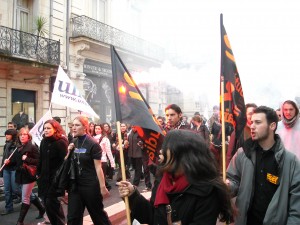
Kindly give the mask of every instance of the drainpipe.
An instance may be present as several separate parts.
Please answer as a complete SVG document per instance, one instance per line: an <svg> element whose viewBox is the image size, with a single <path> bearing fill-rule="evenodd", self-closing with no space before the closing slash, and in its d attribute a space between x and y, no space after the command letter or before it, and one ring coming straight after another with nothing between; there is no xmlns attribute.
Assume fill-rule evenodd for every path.
<svg viewBox="0 0 300 225"><path fill-rule="evenodd" d="M70 0L67 0L66 13L66 58L67 74L69 75L69 47L70 42L69 41L69 35L70 37L69 33L70 19Z"/></svg>
<svg viewBox="0 0 300 225"><path fill-rule="evenodd" d="M49 39L52 39L52 31L53 17L53 0L50 0L50 11L49 26Z"/></svg>
<svg viewBox="0 0 300 225"><path fill-rule="evenodd" d="M69 42L70 35L69 35L70 17L70 0L67 0L66 11L66 44L66 61L67 73L70 77L69 68L69 54L70 56L69 50L70 40ZM70 120L71 116L71 112L69 108L67 106L66 108L66 117L65 126L66 126L65 130L67 130L67 125Z"/></svg>

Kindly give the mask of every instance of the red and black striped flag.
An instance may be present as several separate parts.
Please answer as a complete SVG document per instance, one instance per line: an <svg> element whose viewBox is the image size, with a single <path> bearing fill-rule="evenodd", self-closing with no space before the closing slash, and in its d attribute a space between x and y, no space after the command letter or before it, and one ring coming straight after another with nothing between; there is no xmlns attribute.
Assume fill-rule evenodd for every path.
<svg viewBox="0 0 300 225"><path fill-rule="evenodd" d="M115 97L116 119L123 123L127 123L132 125L137 126L137 131L144 142L144 148L148 153L151 160L155 162L162 144L164 136L164 133L159 126L155 116L150 107L143 96L135 82L127 69L113 46L111 46L111 56L112 70L114 91Z"/></svg>
<svg viewBox="0 0 300 225"><path fill-rule="evenodd" d="M239 137L246 123L246 112L243 93L241 82L233 53L223 22L223 16L221 13L220 17L221 33L221 82L223 79L224 89L224 115L225 125L232 125L235 129L236 137Z"/></svg>

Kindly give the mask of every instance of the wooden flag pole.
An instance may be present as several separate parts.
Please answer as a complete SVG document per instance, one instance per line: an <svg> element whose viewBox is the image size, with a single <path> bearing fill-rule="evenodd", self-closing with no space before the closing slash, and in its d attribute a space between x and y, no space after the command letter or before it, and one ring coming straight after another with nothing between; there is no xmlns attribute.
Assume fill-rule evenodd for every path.
<svg viewBox="0 0 300 225"><path fill-rule="evenodd" d="M121 168L122 180L125 181L126 181L125 165L124 160L124 156L122 144L122 139L121 134L120 123L121 122L117 121L117 127L118 139L119 143L118 143L120 155L120 161L121 165L119 165ZM130 225L131 225L131 221L130 212L128 196L124 197L126 212L127 220L127 224Z"/></svg>
<svg viewBox="0 0 300 225"><path fill-rule="evenodd" d="M226 152L225 133L225 126L224 109L224 78L225 77L221 76L221 94L220 98L221 104L221 111L222 129L222 169L224 183L226 180Z"/></svg>
<svg viewBox="0 0 300 225"><path fill-rule="evenodd" d="M10 159L14 154L18 148L17 146L7 159L10 160ZM7 164L3 164L3 165L0 169L0 173L6 165Z"/></svg>

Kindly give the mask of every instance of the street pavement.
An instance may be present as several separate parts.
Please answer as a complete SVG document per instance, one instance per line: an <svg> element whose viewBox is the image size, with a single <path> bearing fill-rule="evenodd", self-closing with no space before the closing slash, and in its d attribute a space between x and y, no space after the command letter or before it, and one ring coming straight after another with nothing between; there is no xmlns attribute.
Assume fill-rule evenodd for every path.
<svg viewBox="0 0 300 225"><path fill-rule="evenodd" d="M104 199L103 203L106 211L109 217L112 222L112 225L127 225L127 222L125 208L125 204L119 196L118 189L115 183L116 183L115 179L116 175L115 174L114 180L110 180L109 182L113 188L110 191L110 196ZM14 212L10 214L3 216L0 215L0 225L15 225L20 212L21 204L14 204ZM32 204L25 218L24 223L26 225L36 225L44 221L44 219L40 219L38 220L34 218L38 215L38 210ZM144 181L141 181L138 189L148 200L152 194L149 190L148 192L144 191L146 187ZM87 209L84 213L84 218L83 225L91 225L93 224L90 218ZM3 193L1 193L0 202L0 211L3 211L5 208L5 203ZM67 214L67 204L62 203L63 208L66 216ZM0 178L0 191L3 190L3 180L4 179ZM134 172L131 171L131 176L133 179ZM154 179L151 174L151 178L152 184ZM225 223L219 223L219 222L215 225L220 225Z"/></svg>
<svg viewBox="0 0 300 225"><path fill-rule="evenodd" d="M118 190L115 184L116 183L115 179L109 181L112 187L110 191L110 196L104 199L103 203L106 211L113 222L113 225L123 225L127 224L126 219L126 215L124 210L125 204L119 196ZM0 215L0 225L15 225L20 212L21 204L14 204L14 212L10 214L3 216ZM34 206L32 204L24 221L24 225L37 225L38 223L43 221L43 219L38 220L34 218L38 215L38 209ZM140 192L146 194L146 197L150 197L151 192L142 192L146 187L144 181L141 181L138 188ZM84 218L84 225L91 225L93 224L86 209L85 209ZM1 198L0 205L0 211L3 211L5 208L5 202L3 198ZM67 216L67 204L62 203L65 214ZM0 177L0 186L3 181ZM131 172L133 178L133 172ZM153 181L153 176L152 179Z"/></svg>

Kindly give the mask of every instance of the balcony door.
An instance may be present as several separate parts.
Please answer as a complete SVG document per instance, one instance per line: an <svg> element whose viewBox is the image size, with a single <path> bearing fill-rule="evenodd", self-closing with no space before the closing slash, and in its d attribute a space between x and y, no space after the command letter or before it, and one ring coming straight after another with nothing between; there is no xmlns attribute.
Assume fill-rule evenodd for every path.
<svg viewBox="0 0 300 225"><path fill-rule="evenodd" d="M16 5L16 29L25 32L30 32L29 27L29 11L30 13L29 6L29 0L17 0Z"/></svg>

